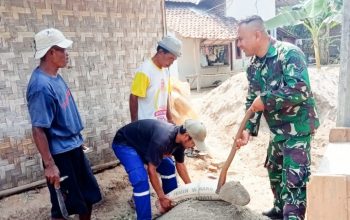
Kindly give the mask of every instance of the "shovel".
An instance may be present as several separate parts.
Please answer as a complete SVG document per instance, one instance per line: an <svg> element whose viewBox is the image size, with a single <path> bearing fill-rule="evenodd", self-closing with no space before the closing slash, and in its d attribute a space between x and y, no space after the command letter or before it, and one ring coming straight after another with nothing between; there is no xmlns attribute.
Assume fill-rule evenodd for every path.
<svg viewBox="0 0 350 220"><path fill-rule="evenodd" d="M245 115L241 123L237 133L235 137L234 142L229 155L227 159L224 164L220 174L216 191L217 194L219 194L221 187L225 184L226 180L227 172L235 155L237 148L237 141L241 136L242 133L245 128L247 122L254 114L254 112L249 108L245 114Z"/></svg>
<svg viewBox="0 0 350 220"><path fill-rule="evenodd" d="M66 207L64 200L64 198L61 191L60 186L55 186L54 189L55 187L56 194L58 201L60 210L64 219L69 219L69 215L67 210ZM68 178L68 176L64 176L60 178L60 182L61 182Z"/></svg>

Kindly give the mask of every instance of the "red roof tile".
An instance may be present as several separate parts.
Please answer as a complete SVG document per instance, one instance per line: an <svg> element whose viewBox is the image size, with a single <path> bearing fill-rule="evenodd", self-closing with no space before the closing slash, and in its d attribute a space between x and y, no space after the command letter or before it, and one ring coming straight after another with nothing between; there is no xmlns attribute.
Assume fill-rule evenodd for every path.
<svg viewBox="0 0 350 220"><path fill-rule="evenodd" d="M214 39L227 40L231 40L236 38L237 34L237 23L234 18L221 17L208 13L203 10L197 8L181 6L167 5L166 8L166 19L168 30L176 32L183 37L192 38Z"/></svg>

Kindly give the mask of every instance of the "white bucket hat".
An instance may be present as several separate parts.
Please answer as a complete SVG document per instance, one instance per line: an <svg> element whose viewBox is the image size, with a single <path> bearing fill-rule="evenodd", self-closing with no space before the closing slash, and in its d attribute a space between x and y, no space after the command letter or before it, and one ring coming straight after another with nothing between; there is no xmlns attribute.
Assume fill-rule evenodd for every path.
<svg viewBox="0 0 350 220"><path fill-rule="evenodd" d="M73 42L73 41L66 39L62 32L58 30L53 28L48 28L50 29L45 29L37 33L34 38L35 48L35 59L39 59L43 57L51 47L56 46L63 48L67 48L71 46Z"/></svg>
<svg viewBox="0 0 350 220"><path fill-rule="evenodd" d="M206 128L204 124L203 123L196 120L191 119L187 119L184 123L183 126L186 130L186 131L193 140L198 150L203 151L207 151L206 146L204 141L206 137Z"/></svg>
<svg viewBox="0 0 350 220"><path fill-rule="evenodd" d="M158 42L158 45L167 50L171 53L177 57L180 57L181 55L181 50L182 42L178 39L176 37L170 36L165 36L162 40Z"/></svg>

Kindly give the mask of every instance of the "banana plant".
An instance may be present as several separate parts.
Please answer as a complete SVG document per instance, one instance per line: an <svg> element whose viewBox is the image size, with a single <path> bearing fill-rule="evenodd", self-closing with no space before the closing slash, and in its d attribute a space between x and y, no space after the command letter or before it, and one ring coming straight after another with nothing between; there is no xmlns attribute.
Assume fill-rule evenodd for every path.
<svg viewBox="0 0 350 220"><path fill-rule="evenodd" d="M314 49L316 64L316 66L319 70L320 66L320 49L319 40L320 36L324 34L325 30L328 30L335 25L341 23L341 16L342 0L306 0L297 5L290 7L286 7L281 10L279 14L265 22L266 27L271 30L278 27L287 26L295 26L293 25L303 24L310 33L312 38Z"/></svg>

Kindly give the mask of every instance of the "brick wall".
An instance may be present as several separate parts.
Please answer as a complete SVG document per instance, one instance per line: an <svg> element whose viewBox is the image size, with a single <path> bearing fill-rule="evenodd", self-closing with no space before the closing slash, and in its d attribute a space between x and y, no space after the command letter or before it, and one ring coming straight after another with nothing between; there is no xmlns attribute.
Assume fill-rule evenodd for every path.
<svg viewBox="0 0 350 220"><path fill-rule="evenodd" d="M43 179L43 171L40 157L32 138L30 121L25 100L26 86L32 71L39 63L33 59L33 37L36 32L48 27L54 27L61 30L66 36L74 41L72 48L69 52L72 68L62 70L61 73L70 87L85 125L84 134L87 145L93 148L93 152L88 155L93 166L116 160L110 148L111 141L117 128L129 121L128 103L129 91L132 74L139 64L154 53L156 42L163 36L162 0L24 0L1 0L0 5L0 191Z"/></svg>

